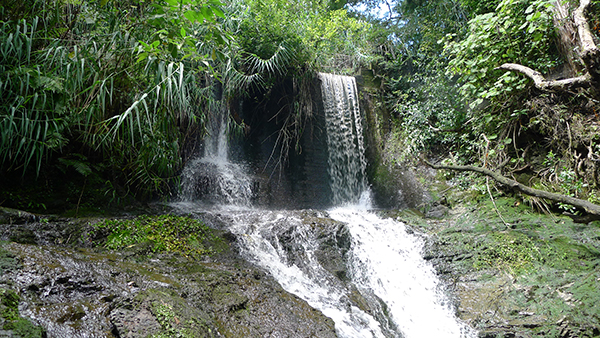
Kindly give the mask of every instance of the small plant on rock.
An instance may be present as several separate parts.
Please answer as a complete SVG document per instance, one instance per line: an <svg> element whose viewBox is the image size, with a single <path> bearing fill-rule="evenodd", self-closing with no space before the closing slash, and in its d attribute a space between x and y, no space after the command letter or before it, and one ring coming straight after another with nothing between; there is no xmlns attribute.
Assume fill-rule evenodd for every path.
<svg viewBox="0 0 600 338"><path fill-rule="evenodd" d="M197 258L217 251L208 243L217 243L221 241L212 234L210 228L200 221L189 218L170 215L163 215L159 216L140 216L134 219L128 220L121 219L105 220L95 225L96 230L105 230L109 232L104 245L108 249L116 250L137 247L141 245L148 246L148 250L153 253L162 252L170 252L177 253L190 258Z"/></svg>

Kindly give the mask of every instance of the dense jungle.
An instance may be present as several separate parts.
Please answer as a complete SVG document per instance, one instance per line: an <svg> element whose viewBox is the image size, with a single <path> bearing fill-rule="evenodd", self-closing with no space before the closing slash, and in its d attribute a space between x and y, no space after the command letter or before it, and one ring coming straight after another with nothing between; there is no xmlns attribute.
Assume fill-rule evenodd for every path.
<svg viewBox="0 0 600 338"><path fill-rule="evenodd" d="M433 267L454 316L467 327L452 337L600 337L600 93L600 0L591 0L97 0L0 0L0 337L427 337L386 318L393 311L382 295L362 290L350 262L356 237L349 223L326 209L338 204L326 178L333 175L320 162L335 150L324 150L326 102L325 73L356 80L356 101L364 122L352 123L358 150L364 137L364 184L372 194L371 211L419 237L421 258ZM238 215L182 207L175 202L203 199L215 182L210 171L221 166L197 159L211 152L210 140L221 132L227 140L226 153L254 173L248 192L248 205L291 210L289 220L303 220L294 229L269 228L269 238L290 255L285 264L302 266L306 249L290 243L298 237L313 237L316 257L334 285L344 285L346 303L374 317L382 333L348 333L331 314L293 291L272 271L257 262L249 252L252 224L240 231ZM203 176L195 181L191 198L183 192L190 166L200 163ZM296 232L309 223L312 235Z"/></svg>

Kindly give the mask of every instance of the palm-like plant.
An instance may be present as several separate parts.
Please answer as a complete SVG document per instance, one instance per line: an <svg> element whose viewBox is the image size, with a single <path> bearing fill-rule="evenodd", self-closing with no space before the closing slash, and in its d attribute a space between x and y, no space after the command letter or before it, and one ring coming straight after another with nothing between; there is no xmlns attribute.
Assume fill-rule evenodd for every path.
<svg viewBox="0 0 600 338"><path fill-rule="evenodd" d="M83 2L78 5L64 4L58 1L50 4L41 15L15 21L0 21L0 110L0 164L7 170L28 170L33 167L39 172L45 159L52 153L59 153L70 142L76 142L88 147L89 151L100 151L113 164L125 169L130 183L147 191L163 190L167 185L168 179L174 176L180 165L179 149L189 127L202 124L204 120L203 108L210 97L207 93L207 80L211 75L205 56L199 54L204 50L218 48L219 42L202 39L190 44L194 37L181 33L178 38L188 44L178 54L168 50L144 50L143 46L163 33L150 31L142 25L147 16L158 11L169 12L170 4L154 7L133 0L127 4L116 2ZM210 33L215 38L217 23L208 24L197 22L198 16L184 22L179 22L168 28L182 32L195 25L199 34ZM211 19L219 14L218 2L211 1L201 6L211 6L212 16L201 17ZM68 12L67 28L56 17ZM11 13L20 11L10 7ZM130 14L132 5L137 10Z"/></svg>

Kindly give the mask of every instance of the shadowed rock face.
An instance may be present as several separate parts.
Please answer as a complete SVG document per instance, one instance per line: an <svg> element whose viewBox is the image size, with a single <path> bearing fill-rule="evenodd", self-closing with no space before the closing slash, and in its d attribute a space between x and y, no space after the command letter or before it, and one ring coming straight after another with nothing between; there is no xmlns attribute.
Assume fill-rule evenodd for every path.
<svg viewBox="0 0 600 338"><path fill-rule="evenodd" d="M4 243L2 247L14 264L4 264L0 280L0 288L14 290L20 297L19 313L43 328L49 337L145 337L162 333L168 336L201 337L336 337L333 321L297 297L285 291L270 276L238 257L234 236L223 232L216 233L228 243L221 253L197 261L171 254L153 254L143 245L137 245L121 252L107 252L87 247L80 239L84 230L67 235L64 229L74 227L73 222L66 220L54 223L0 226L1 240L7 240L15 233L36 232L26 243ZM65 242L71 247L33 244L32 243ZM80 222L77 228L85 230L85 225Z"/></svg>

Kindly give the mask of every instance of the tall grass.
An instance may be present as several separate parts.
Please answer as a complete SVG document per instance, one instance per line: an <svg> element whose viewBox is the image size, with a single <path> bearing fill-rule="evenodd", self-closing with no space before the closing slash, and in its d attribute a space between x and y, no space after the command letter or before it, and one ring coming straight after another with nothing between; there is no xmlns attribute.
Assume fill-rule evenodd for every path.
<svg viewBox="0 0 600 338"><path fill-rule="evenodd" d="M71 150L73 144L83 145L87 152L97 152L126 176L128 183L147 193L156 191L164 193L181 164L180 155L181 143L192 127L201 126L205 121L203 109L212 96L207 94L207 72L199 70L198 61L151 57L139 62L138 54L140 42L151 38L152 31L142 24L147 10L141 2L133 1L100 3L83 1L76 4L61 1L47 2L44 10L37 13L24 13L15 7L1 9L2 13L22 14L24 18L0 21L0 166L5 170L27 172L33 170L39 173L44 163ZM34 1L37 5L42 6L43 1Z"/></svg>

